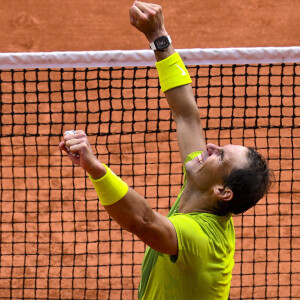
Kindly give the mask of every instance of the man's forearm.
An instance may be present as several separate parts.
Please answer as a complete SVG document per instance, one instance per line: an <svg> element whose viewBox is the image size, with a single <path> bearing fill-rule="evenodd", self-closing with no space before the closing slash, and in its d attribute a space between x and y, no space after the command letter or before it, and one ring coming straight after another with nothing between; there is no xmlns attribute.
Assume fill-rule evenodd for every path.
<svg viewBox="0 0 300 300"><path fill-rule="evenodd" d="M138 1L135 1L130 10L130 23L145 35L149 43L153 43L157 39L164 36L168 36L168 33L164 25L164 19L162 9L159 5L146 3ZM189 80L182 81L179 75L174 74L174 78L173 75L174 69L169 71L168 66L165 70L165 74L170 78L170 74L172 84L168 85L167 89L163 89L167 98L169 104L174 116L186 117L186 116L199 118L197 106L195 105L195 101L192 89L190 85L185 83ZM157 62L160 62L175 53L172 43L163 51L156 50L155 54ZM189 76L183 76L183 78L187 78Z"/></svg>

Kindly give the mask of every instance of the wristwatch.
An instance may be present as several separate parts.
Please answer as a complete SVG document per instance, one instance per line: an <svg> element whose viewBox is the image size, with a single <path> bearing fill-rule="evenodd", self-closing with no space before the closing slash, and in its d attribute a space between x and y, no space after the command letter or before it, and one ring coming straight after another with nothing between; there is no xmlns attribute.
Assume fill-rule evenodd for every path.
<svg viewBox="0 0 300 300"><path fill-rule="evenodd" d="M165 51L171 43L172 41L169 35L167 36L162 36L154 40L154 42L150 43L150 47L152 50Z"/></svg>

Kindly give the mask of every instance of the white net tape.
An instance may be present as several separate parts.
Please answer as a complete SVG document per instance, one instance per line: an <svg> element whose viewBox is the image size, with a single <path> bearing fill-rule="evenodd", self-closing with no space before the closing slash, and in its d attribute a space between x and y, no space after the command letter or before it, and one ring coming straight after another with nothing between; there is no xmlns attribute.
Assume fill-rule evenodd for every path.
<svg viewBox="0 0 300 300"><path fill-rule="evenodd" d="M9 53L0 53L0 69L15 69L38 68L55 68L96 67L141 66L152 66L156 63L153 51L149 50L131 50L127 51L117 50L112 51L97 51L75 52L55 52ZM265 48L230 48L208 49L181 49L177 50L183 59L186 65L232 64L285 63L296 62L300 62L300 47L269 47Z"/></svg>

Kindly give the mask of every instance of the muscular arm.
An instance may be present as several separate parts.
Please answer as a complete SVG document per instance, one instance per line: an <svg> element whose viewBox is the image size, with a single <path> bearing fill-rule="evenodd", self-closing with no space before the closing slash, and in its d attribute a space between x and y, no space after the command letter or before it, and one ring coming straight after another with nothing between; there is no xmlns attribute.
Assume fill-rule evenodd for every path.
<svg viewBox="0 0 300 300"><path fill-rule="evenodd" d="M171 222L165 217L153 211L145 198L130 188L123 198L111 205L104 206L111 217L123 228L131 232L156 251L176 256L178 249L176 232ZM190 152L205 149L205 141L200 121L198 110L193 93L191 85L185 85L168 90L165 94L177 126L178 140L182 162ZM75 134L64 137L64 141L60 144L60 148L67 153L72 162L86 170L94 179L98 179L102 177L106 174L106 169L97 159L94 155L88 142L85 133L78 130ZM164 27L162 11L159 6L152 4L148 4L136 1L130 10L130 16L131 24L144 33L150 43L158 37L167 34ZM172 45L166 51L162 52L156 51L155 55L158 61L162 60L175 52Z"/></svg>
<svg viewBox="0 0 300 300"><path fill-rule="evenodd" d="M152 209L146 199L134 191L133 189L129 188L127 194L119 201L112 205L105 206L106 210L113 219L124 229L136 235L142 241L153 249L159 252L171 255L177 255L177 238L175 229L169 219L152 210Z"/></svg>
<svg viewBox="0 0 300 300"><path fill-rule="evenodd" d="M175 230L171 222L165 217L152 210L146 199L134 191L134 190L130 188L123 198L111 205L105 205L104 207L111 217L124 229L134 234L149 246L155 250L162 253L173 255L177 255L177 238ZM76 133L64 136L64 141L60 143L60 149L66 152L73 163L81 167L89 173L93 179L101 179L106 173L106 169L98 159L94 155L90 145L89 145L86 134L82 131L76 131Z"/></svg>
<svg viewBox="0 0 300 300"><path fill-rule="evenodd" d="M189 84L174 88L165 92L166 97L176 124L179 149L182 162L183 162L189 153L206 149L206 144L204 135L197 106L191 85ZM164 25L163 17L161 7L157 5L144 3L137 1L131 9L130 14L131 24L134 26L145 35L149 42L153 42L157 38L164 35L168 35ZM155 51L156 60L160 61L175 53L172 43L165 51Z"/></svg>
<svg viewBox="0 0 300 300"><path fill-rule="evenodd" d="M173 117L176 123L177 134L178 142L179 149L182 162L184 161L187 155L195 151L206 151L206 144L198 110L193 93L192 88L190 84L178 87L177 87L168 91L165 93L166 97L171 109Z"/></svg>

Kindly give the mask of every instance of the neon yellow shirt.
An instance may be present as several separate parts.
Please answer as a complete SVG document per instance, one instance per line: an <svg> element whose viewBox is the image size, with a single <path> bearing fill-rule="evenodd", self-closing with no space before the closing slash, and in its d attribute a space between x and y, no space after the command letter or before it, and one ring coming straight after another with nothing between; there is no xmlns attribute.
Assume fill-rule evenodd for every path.
<svg viewBox="0 0 300 300"><path fill-rule="evenodd" d="M175 204L172 208L168 216L175 228L178 240L178 256L174 257L157 252L150 248L147 248L142 267L142 276L139 291L139 299L144 300L178 300L186 299L191 300L195 299L212 300L227 300L229 295L232 272L234 261L233 257L235 244L235 237L233 224L231 216L222 217L206 213L195 213L183 214L177 213L181 194L186 184L186 179ZM201 152L194 152L187 157L185 163L196 156Z"/></svg>

